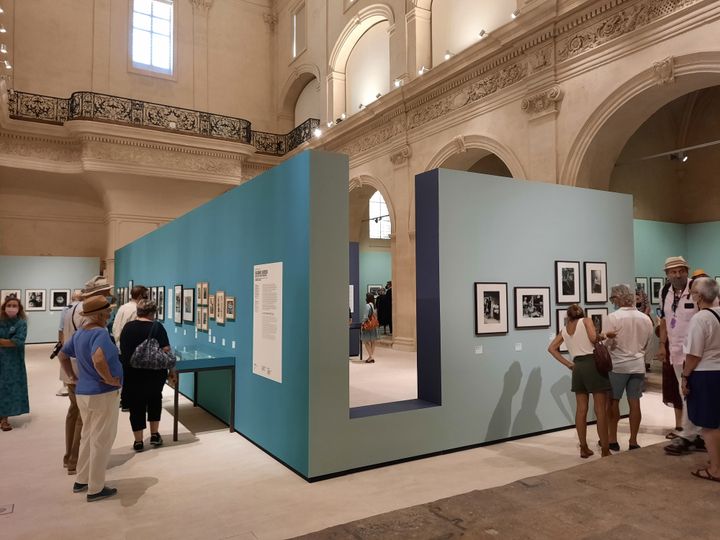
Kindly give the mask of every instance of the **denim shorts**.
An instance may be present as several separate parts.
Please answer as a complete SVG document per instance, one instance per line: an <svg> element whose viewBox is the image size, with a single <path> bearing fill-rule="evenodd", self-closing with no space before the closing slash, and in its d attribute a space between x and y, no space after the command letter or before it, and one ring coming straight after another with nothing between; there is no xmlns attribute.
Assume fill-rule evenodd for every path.
<svg viewBox="0 0 720 540"><path fill-rule="evenodd" d="M621 373L609 372L609 378L611 386L612 396L613 400L620 400L627 389L627 399L641 399L645 385L645 373Z"/></svg>

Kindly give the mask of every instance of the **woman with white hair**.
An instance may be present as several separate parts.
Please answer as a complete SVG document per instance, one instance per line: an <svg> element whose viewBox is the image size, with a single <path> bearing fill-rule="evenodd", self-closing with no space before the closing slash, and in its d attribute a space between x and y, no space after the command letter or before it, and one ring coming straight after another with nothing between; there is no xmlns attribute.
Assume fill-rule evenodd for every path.
<svg viewBox="0 0 720 540"><path fill-rule="evenodd" d="M73 486L73 493L88 491L87 501L92 502L116 495L117 489L105 486L105 474L110 453L116 435L119 407L119 389L122 384L122 371L117 348L110 338L107 326L111 313L111 305L106 297L97 295L85 299L82 304L83 325L64 345L59 355L62 368L75 387L76 399L83 423L77 469L77 480ZM76 358L78 373L76 377L70 361L71 357Z"/></svg>
<svg viewBox="0 0 720 540"><path fill-rule="evenodd" d="M720 304L719 300L720 288L715 280L705 277L694 279L691 289L691 294L699 309L698 313L692 317L683 349L686 357L681 377L683 394L687 397L687 410L691 423L702 428L703 436L710 460L707 467L697 469L692 474L698 478L720 482Z"/></svg>

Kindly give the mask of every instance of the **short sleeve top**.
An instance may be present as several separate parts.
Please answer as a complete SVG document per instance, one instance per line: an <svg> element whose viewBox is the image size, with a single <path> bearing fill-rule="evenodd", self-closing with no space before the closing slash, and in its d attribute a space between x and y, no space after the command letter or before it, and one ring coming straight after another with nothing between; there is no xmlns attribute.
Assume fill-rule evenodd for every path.
<svg viewBox="0 0 720 540"><path fill-rule="evenodd" d="M112 376L119 377L122 383L123 370L119 360L118 349L112 341L106 328L82 328L73 334L70 340L66 342L62 349L63 353L77 359L78 379L76 389L76 394L83 395L96 395L118 390L118 388L104 383L93 363L92 356L98 349L102 350Z"/></svg>

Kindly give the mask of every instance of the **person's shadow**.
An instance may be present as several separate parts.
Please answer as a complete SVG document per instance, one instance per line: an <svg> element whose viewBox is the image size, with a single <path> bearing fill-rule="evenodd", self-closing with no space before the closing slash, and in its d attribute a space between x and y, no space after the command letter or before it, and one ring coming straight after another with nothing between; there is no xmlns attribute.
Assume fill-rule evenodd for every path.
<svg viewBox="0 0 720 540"><path fill-rule="evenodd" d="M521 407L516 417L512 427L511 434L513 436L529 433L537 433L543 430L542 425L537 413L537 409L539 402L542 384L541 368L535 367L530 373L523 395Z"/></svg>
<svg viewBox="0 0 720 540"><path fill-rule="evenodd" d="M504 376L503 387L496 407L491 417L485 439L486 441L490 441L504 439L509 436L511 424L512 405L512 401L520 386L522 378L522 370L519 362L515 361L510 366Z"/></svg>
<svg viewBox="0 0 720 540"><path fill-rule="evenodd" d="M108 484L118 489L118 497L123 507L127 507L134 506L138 501L147 491L151 487L157 484L160 481L154 477L137 477L135 478L125 478L114 480L109 480Z"/></svg>
<svg viewBox="0 0 720 540"><path fill-rule="evenodd" d="M571 391L571 377L568 375L564 375L550 387L550 392L559 409L567 420L569 424L574 424L575 405L575 401Z"/></svg>

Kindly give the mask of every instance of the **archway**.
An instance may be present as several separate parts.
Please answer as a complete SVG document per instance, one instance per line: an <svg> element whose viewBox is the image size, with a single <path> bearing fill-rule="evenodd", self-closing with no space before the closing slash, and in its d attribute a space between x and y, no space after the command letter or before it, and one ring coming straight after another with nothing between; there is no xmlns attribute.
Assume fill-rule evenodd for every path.
<svg viewBox="0 0 720 540"><path fill-rule="evenodd" d="M511 148L491 138L479 135L460 136L456 137L437 151L424 170L430 170L441 167L451 169L485 173L516 178L526 178L524 170L520 161Z"/></svg>
<svg viewBox="0 0 720 540"><path fill-rule="evenodd" d="M299 98L304 89L315 80L319 86L320 74L320 69L314 64L303 64L298 66L291 74L286 81L280 94L280 100L278 116L280 132L287 132L296 127L295 122L295 109ZM322 96L320 98L322 104Z"/></svg>

